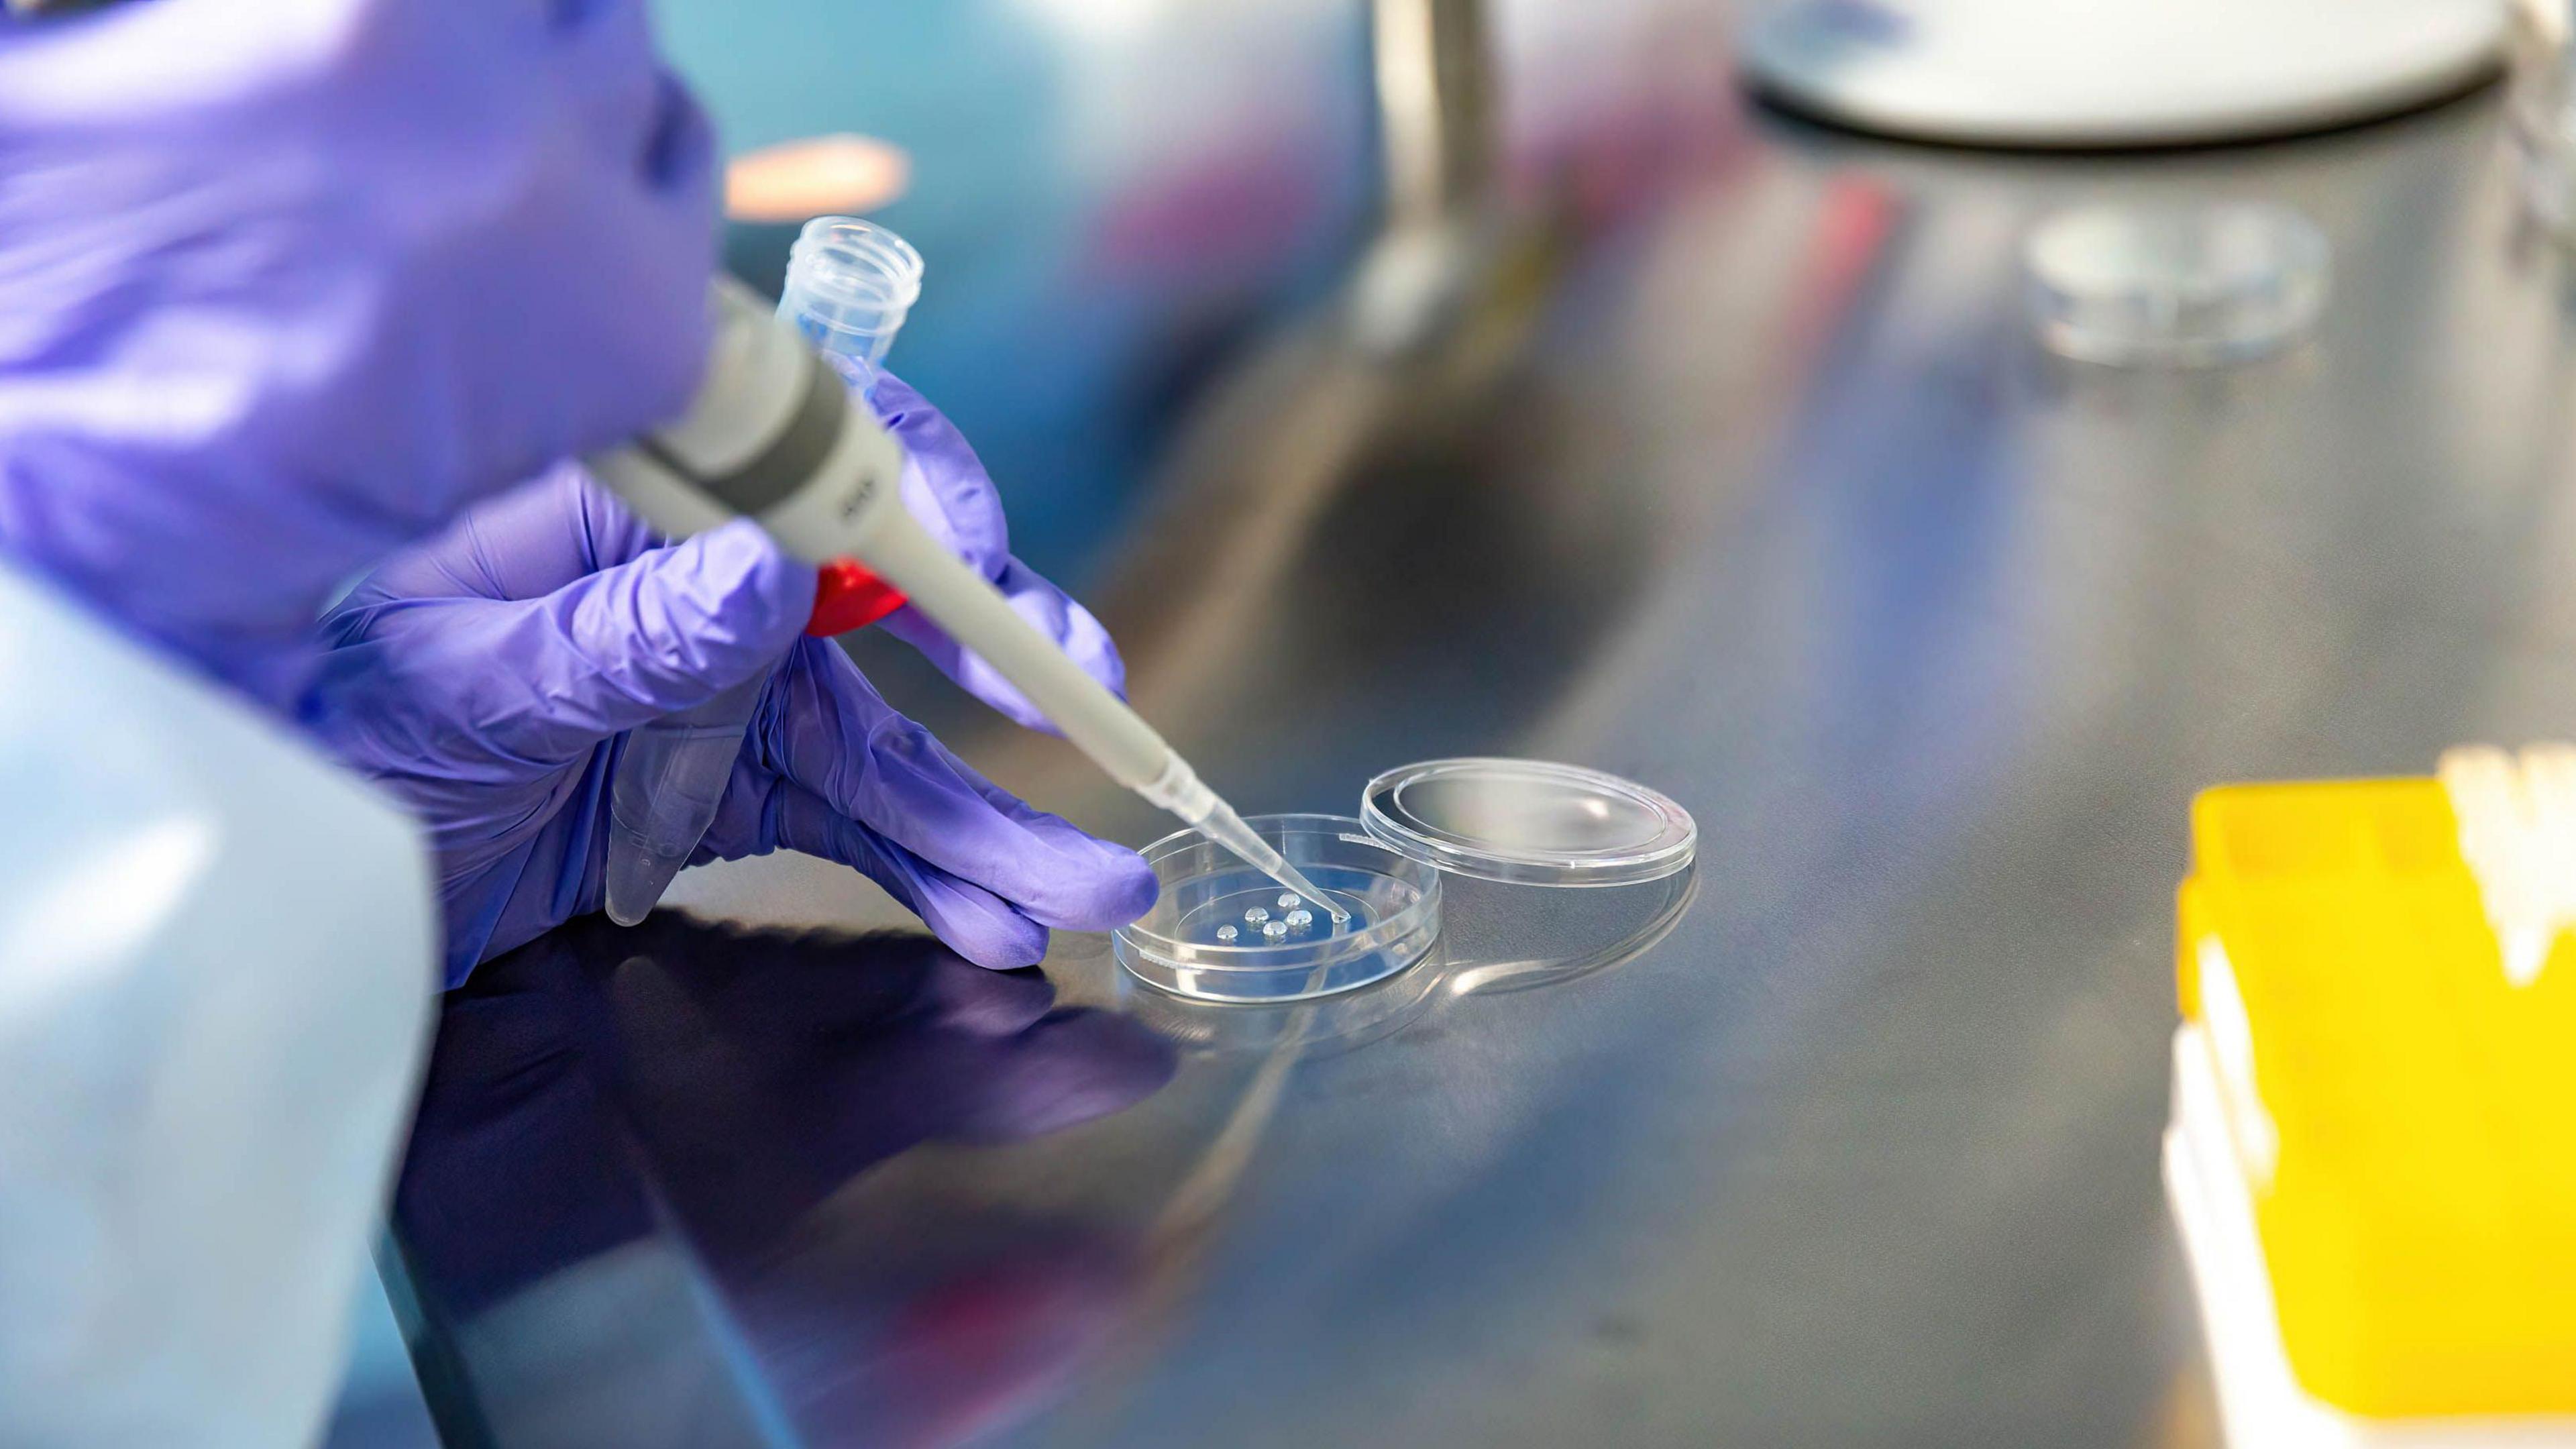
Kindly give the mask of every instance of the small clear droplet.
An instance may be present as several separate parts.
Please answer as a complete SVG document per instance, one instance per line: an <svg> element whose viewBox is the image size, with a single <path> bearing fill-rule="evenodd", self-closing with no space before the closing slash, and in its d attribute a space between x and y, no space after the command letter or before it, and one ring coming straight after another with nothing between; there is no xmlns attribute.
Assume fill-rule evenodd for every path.
<svg viewBox="0 0 2576 1449"><path fill-rule="evenodd" d="M1221 942L1231 942L1237 939L1239 935L1238 929L1233 924L1226 924L1218 927L1215 932L1216 938Z"/></svg>
<svg viewBox="0 0 2576 1449"><path fill-rule="evenodd" d="M1285 919L1286 924L1293 929L1302 930L1311 926L1313 922L1313 914L1310 910L1299 908L1289 912Z"/></svg>
<svg viewBox="0 0 2576 1449"><path fill-rule="evenodd" d="M1261 927L1265 939L1276 941L1283 938L1290 932L1286 922L1274 920L1266 923Z"/></svg>
<svg viewBox="0 0 2576 1449"><path fill-rule="evenodd" d="M1244 914L1244 919L1248 924L1259 925L1270 920L1270 911L1264 907L1255 906L1247 910Z"/></svg>
<svg viewBox="0 0 2576 1449"><path fill-rule="evenodd" d="M1302 898L1293 892L1282 892L1277 900L1277 905L1283 909L1292 909L1302 905Z"/></svg>

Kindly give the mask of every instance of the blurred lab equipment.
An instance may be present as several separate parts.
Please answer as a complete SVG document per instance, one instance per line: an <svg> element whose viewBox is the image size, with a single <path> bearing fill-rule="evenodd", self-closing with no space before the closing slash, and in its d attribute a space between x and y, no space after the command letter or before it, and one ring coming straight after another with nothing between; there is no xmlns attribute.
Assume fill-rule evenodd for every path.
<svg viewBox="0 0 2576 1449"><path fill-rule="evenodd" d="M632 926L649 912L697 848L718 808L768 676L764 671L694 707L632 730L616 766L604 880L604 909L615 923ZM891 231L860 219L834 216L808 222L793 250L778 316L793 324L863 400L873 403L880 369L921 289L924 265L917 251ZM826 579L807 632L827 636L872 624L902 605L902 597L856 565L844 563Z"/></svg>
<svg viewBox="0 0 2576 1449"><path fill-rule="evenodd" d="M2571 29L2570 7L2561 0L2517 0L2513 7L2510 84L2512 129L2523 196L2531 216L2563 238L2576 229L2576 84L2576 30Z"/></svg>
<svg viewBox="0 0 2576 1449"><path fill-rule="evenodd" d="M436 934L427 861L412 821L239 699L126 638L41 582L0 561L0 783L14 826L0 842L0 1206L0 1388L10 1442L274 1444L309 1440L333 1385L346 1316L426 1042Z"/></svg>
<svg viewBox="0 0 2576 1449"><path fill-rule="evenodd" d="M1360 261L1351 287L1351 329L1363 348L1379 356L1398 357L1432 345L1474 306L1511 239L1494 212L1497 113L1486 0L1372 0L1371 58L1384 183L1380 234Z"/></svg>
<svg viewBox="0 0 2576 1449"><path fill-rule="evenodd" d="M2576 1446L2576 1171L2576 1054L2576 943L2566 933L2576 872L2576 749L2550 746L2514 758L2491 748L2452 751L2435 778L2228 786L2203 793L2192 810L2193 873L2180 894L2177 966L2183 1022L2173 1041L2172 1123L2164 1142L2165 1179L2196 1281L2229 1439L2232 1444Z"/></svg>
<svg viewBox="0 0 2576 1449"><path fill-rule="evenodd" d="M2075 208L2046 218L2024 246L2028 304L2042 340L2051 350L2078 360L2115 365L2194 367L2245 361L2277 351L2309 331L2323 309L2329 289L2330 257L2323 233L2295 209L2263 202L2111 202Z"/></svg>
<svg viewBox="0 0 2576 1449"><path fill-rule="evenodd" d="M1433 226L1486 200L1496 167L1494 136L1497 112L1486 0L1375 0L1371 7L1371 56L1383 152L1386 224L1391 231Z"/></svg>
<svg viewBox="0 0 2576 1449"><path fill-rule="evenodd" d="M1116 781L1225 847L1273 880L1346 920L1346 913L1255 832L1125 703L1019 612L996 586L923 529L899 499L903 452L892 436L852 407L841 379L804 340L740 285L721 278L714 288L720 317L706 382L685 417L625 450L591 458L590 469L653 525L678 538L750 516L791 554L821 566L848 557L884 577L951 640L971 650Z"/></svg>
<svg viewBox="0 0 2576 1449"><path fill-rule="evenodd" d="M1742 63L1753 87L1776 102L1834 123L1905 138L2007 147L2131 147L2207 143L2313 131L2397 113L2465 89L2496 70L2506 27L2503 0L1897 0L1790 0L1762 17L1748 33Z"/></svg>
<svg viewBox="0 0 2576 1449"><path fill-rule="evenodd" d="M733 157L726 166L724 204L727 220L739 223L804 223L810 218L872 211L901 199L910 185L910 155L901 148L876 138L845 133L779 143Z"/></svg>

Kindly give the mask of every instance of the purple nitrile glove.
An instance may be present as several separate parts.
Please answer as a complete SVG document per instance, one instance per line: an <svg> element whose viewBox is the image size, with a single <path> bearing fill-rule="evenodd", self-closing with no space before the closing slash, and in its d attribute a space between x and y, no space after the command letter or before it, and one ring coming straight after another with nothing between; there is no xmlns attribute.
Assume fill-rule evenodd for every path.
<svg viewBox="0 0 2576 1449"><path fill-rule="evenodd" d="M848 864L873 877L965 957L992 967L1033 964L1044 954L1048 926L1104 930L1140 915L1154 897L1153 875L1131 851L1097 840L993 787L882 701L837 645L800 636L816 590L813 571L786 558L756 526L742 521L668 548L577 470L566 466L526 489L471 510L450 531L382 567L324 621L329 647L316 691L316 729L342 759L405 799L430 829L448 919L448 979L601 903L610 782L626 729L687 708L774 666L723 803L696 857L701 862L791 848Z"/></svg>
<svg viewBox="0 0 2576 1449"><path fill-rule="evenodd" d="M873 400L876 414L907 452L900 490L909 510L932 534L990 579L1018 612L1114 693L1124 696L1124 666L1104 627L1077 603L1011 555L1004 509L991 479L961 432L920 394L891 374L880 372ZM915 646L954 681L1019 724L1053 734L1058 731L1018 690L979 657L964 649L917 609L908 606L883 619L881 627Z"/></svg>
<svg viewBox="0 0 2576 1449"><path fill-rule="evenodd" d="M311 671L311 620L336 587L394 547L432 531L468 501L679 412L704 366L715 242L713 142L701 114L657 59L639 0L156 0L22 25L0 24L0 545L123 624L275 707L293 707Z"/></svg>

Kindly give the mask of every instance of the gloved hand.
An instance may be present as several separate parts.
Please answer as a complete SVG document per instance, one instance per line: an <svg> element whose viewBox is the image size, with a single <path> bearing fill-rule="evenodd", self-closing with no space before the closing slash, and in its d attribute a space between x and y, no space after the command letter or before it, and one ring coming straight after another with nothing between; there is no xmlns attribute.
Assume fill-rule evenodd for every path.
<svg viewBox="0 0 2576 1449"><path fill-rule="evenodd" d="M388 551L437 527L468 501L679 412L692 392L707 346L706 288L716 251L713 146L701 114L656 58L641 0L158 0L0 28L0 544L122 623L274 706L293 706L310 673L312 620L332 590Z"/></svg>
<svg viewBox="0 0 2576 1449"><path fill-rule="evenodd" d="M342 759L403 797L427 824L439 862L451 984L482 960L600 905L610 782L625 731L775 668L698 861L794 849L853 865L883 885L960 953L984 966L1027 966L1044 955L1048 926L1104 930L1142 914L1156 890L1152 874L1132 852L1094 839L990 785L882 700L835 644L801 637L816 580L746 521L658 550L646 527L569 466L526 489L470 511L451 531L383 567L329 616L315 727ZM1116 654L1089 615L1029 576L1019 598L1064 612L1059 636L1086 650L1094 672L1115 684ZM982 495L926 456L922 482L939 500L974 503ZM943 516L923 520L955 537L993 535L999 509L989 525Z"/></svg>
<svg viewBox="0 0 2576 1449"><path fill-rule="evenodd" d="M1011 555L1006 522L998 492L961 432L917 392L890 373L879 373L873 404L880 420L907 451L900 489L908 510L953 551L991 579L1019 613L1060 646L1089 673L1124 698L1124 665L1104 627L1077 603ZM1005 678L949 637L925 615L908 606L882 620L883 628L915 646L955 682L1020 724L1049 733L1058 732Z"/></svg>

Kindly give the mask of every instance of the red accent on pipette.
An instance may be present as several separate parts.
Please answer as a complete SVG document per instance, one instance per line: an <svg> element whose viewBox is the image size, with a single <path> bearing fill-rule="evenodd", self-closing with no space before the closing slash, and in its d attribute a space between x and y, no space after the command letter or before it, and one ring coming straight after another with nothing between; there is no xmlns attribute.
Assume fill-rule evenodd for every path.
<svg viewBox="0 0 2576 1449"><path fill-rule="evenodd" d="M903 595L889 583L854 560L842 559L823 564L819 571L817 596L804 633L814 637L831 637L863 628L886 617L907 603Z"/></svg>

